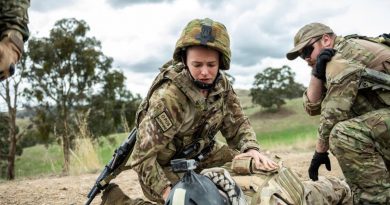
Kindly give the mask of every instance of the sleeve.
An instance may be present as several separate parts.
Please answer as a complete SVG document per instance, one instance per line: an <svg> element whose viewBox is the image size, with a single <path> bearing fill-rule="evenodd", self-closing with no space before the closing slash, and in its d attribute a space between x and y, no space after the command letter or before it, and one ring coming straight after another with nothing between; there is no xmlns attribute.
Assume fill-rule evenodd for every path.
<svg viewBox="0 0 390 205"><path fill-rule="evenodd" d="M221 132L226 139L229 146L230 147L238 150L242 153L249 149L253 149L260 150L260 147L257 141L255 133L250 123L248 118L244 114L238 98L236 94L232 88L228 91L226 103L227 110L225 115L223 121Z"/></svg>
<svg viewBox="0 0 390 205"><path fill-rule="evenodd" d="M321 114L321 106L322 100L319 101L314 103L310 102L307 96L307 89L303 94L303 106L305 111L311 116L315 116Z"/></svg>
<svg viewBox="0 0 390 205"><path fill-rule="evenodd" d="M351 109L357 95L360 79L360 73L355 68L355 71L348 73L344 75L338 79L329 83L329 87L325 97L322 104L322 108L320 121L320 125L318 131L320 140L322 140L325 144L329 146L329 137L330 133L333 128L338 122L346 120L352 118L353 114Z"/></svg>
<svg viewBox="0 0 390 205"><path fill-rule="evenodd" d="M27 41L27 40L29 36L29 30L27 25L29 20L27 11L29 6L30 6L30 0L0 0L0 34L2 34L7 30L15 30L19 31L22 35L23 37L23 41Z"/></svg>
<svg viewBox="0 0 390 205"><path fill-rule="evenodd" d="M157 154L165 148L170 143L180 127L181 127L181 119L180 114L184 113L181 109L177 93L166 91L165 88L156 89L149 100L149 107L147 113L138 126L138 133L137 138L131 158L131 164L136 167L132 168L138 173L139 180L146 186L156 194L161 196L164 189L171 184L157 160Z"/></svg>

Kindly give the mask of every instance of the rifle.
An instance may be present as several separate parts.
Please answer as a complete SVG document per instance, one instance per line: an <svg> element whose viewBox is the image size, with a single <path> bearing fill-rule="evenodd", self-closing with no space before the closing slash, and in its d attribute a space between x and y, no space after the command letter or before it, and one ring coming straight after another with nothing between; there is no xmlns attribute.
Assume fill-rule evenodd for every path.
<svg viewBox="0 0 390 205"><path fill-rule="evenodd" d="M372 90L380 89L389 90L390 90L390 75L382 72L371 69L365 68L362 73L361 76L362 79L359 86L359 89L372 88Z"/></svg>
<svg viewBox="0 0 390 205"><path fill-rule="evenodd" d="M125 165L133 150L135 144L137 132L136 128L133 128L128 137L122 144L122 145L115 150L112 158L105 167L97 179L94 185L90 191L87 196L89 200L84 205L89 205L96 196L98 194L108 186L109 182L117 176L123 169L122 169Z"/></svg>

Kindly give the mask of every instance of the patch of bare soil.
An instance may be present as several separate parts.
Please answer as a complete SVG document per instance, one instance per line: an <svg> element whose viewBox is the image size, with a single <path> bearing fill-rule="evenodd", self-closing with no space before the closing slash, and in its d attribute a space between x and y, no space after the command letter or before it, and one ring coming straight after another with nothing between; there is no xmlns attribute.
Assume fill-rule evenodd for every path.
<svg viewBox="0 0 390 205"><path fill-rule="evenodd" d="M59 177L49 176L33 179L26 179L0 183L0 205L10 205L38 205L61 205L67 204L69 205L84 204L87 199L87 195L91 187L100 173L94 174L86 174L75 176L71 176ZM308 178L307 170L309 166L312 155L312 152L277 151L273 152L284 160L284 164L289 167L299 175L302 179L307 180ZM135 172L131 170L122 173L113 181L119 185L125 193L126 193L131 197L143 197L141 189L138 183L137 176ZM339 166L335 158L331 155L332 167L332 171L328 172L324 167L320 167L320 175L343 177ZM100 193L91 204L100 204L101 200L101 194Z"/></svg>

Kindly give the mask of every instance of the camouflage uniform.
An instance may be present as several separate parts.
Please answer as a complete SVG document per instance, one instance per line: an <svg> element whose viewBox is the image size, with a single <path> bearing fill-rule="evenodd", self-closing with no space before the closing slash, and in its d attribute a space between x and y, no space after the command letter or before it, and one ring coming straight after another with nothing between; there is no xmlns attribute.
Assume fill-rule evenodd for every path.
<svg viewBox="0 0 390 205"><path fill-rule="evenodd" d="M319 130L319 137L325 144L329 144L332 152L338 160L349 185L354 193L354 200L356 204L365 203L390 204L390 177L389 172L390 166L390 132L389 128L390 122L389 96L390 91L386 89L373 90L369 88L362 89L360 86L365 69L372 69L390 74L390 49L381 44L360 39L346 38L338 35L335 40L334 49L338 52L326 66L326 93L321 101L317 103L310 103L305 93L303 97L305 110L311 115L321 114Z"/></svg>
<svg viewBox="0 0 390 205"><path fill-rule="evenodd" d="M20 59L22 55L24 48L24 41L28 40L29 35L28 26L27 28L28 18L27 10L31 1L27 0L0 0L0 81L1 81L13 75L15 70L15 65Z"/></svg>
<svg viewBox="0 0 390 205"><path fill-rule="evenodd" d="M191 75L181 60L181 48L196 45L205 45L217 50L222 54L222 64L221 69L229 70L230 60L229 38L225 27L221 24L208 19L191 21L184 30L176 45L176 49L173 56L174 60L164 65L154 82L147 96L141 105L137 117L138 132L137 139L130 161L135 165L134 170L138 173L141 186L146 197L153 201L163 202L161 196L164 189L181 178L170 170L170 160L176 158L175 154L181 153L187 147L195 143L199 146L186 158L191 158L209 146L211 150L199 166L199 170L206 167L222 166L226 162L231 161L237 151L243 152L249 149L259 149L255 134L247 118L243 113L238 99L230 83L224 74L220 72L214 87L210 90L207 99L200 93L199 88L194 85ZM219 130L225 138L229 147L218 142L214 143L214 137ZM207 35L201 36L206 32L200 24L204 24L210 27L212 33L215 38L211 41Z"/></svg>
<svg viewBox="0 0 390 205"><path fill-rule="evenodd" d="M206 100L193 84L189 73L182 63L174 63L163 70L157 78L163 78L167 80L155 89L148 100L148 110L139 114L139 132L134 150L130 160L133 164L138 164L134 169L139 175L140 182L146 196L154 201L159 201L163 190L177 181L180 177L170 171L170 160L174 158L175 153L180 152L190 144L198 143L199 147L189 158L193 156L204 147L211 143L215 134L220 130L230 147L242 152L252 148L259 149L254 132L248 120L244 115L237 97L225 75L221 73L221 79L210 93ZM205 160L200 163L201 168L208 167L221 166L226 162L231 161L234 155L234 151L225 146L217 143Z"/></svg>
<svg viewBox="0 0 390 205"><path fill-rule="evenodd" d="M24 42L28 39L29 35L29 31L27 26L28 22L28 15L27 10L30 4L30 0L0 0L0 34L3 34L5 31L10 29L19 31L22 34Z"/></svg>

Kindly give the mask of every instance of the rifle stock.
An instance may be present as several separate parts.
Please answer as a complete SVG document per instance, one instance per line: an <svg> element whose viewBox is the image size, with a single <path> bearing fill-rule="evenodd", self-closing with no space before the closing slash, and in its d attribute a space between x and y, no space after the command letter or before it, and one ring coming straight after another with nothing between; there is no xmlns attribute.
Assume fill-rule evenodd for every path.
<svg viewBox="0 0 390 205"><path fill-rule="evenodd" d="M110 181L116 177L122 170L118 170L118 168L120 168L124 166L127 162L127 160L131 154L136 140L137 131L136 128L133 128L128 137L122 144L121 146L116 149L113 155L113 157L108 163L97 179L95 183L95 184L90 191L87 196L88 200L85 204L85 205L89 205L92 201L100 192L106 188Z"/></svg>

